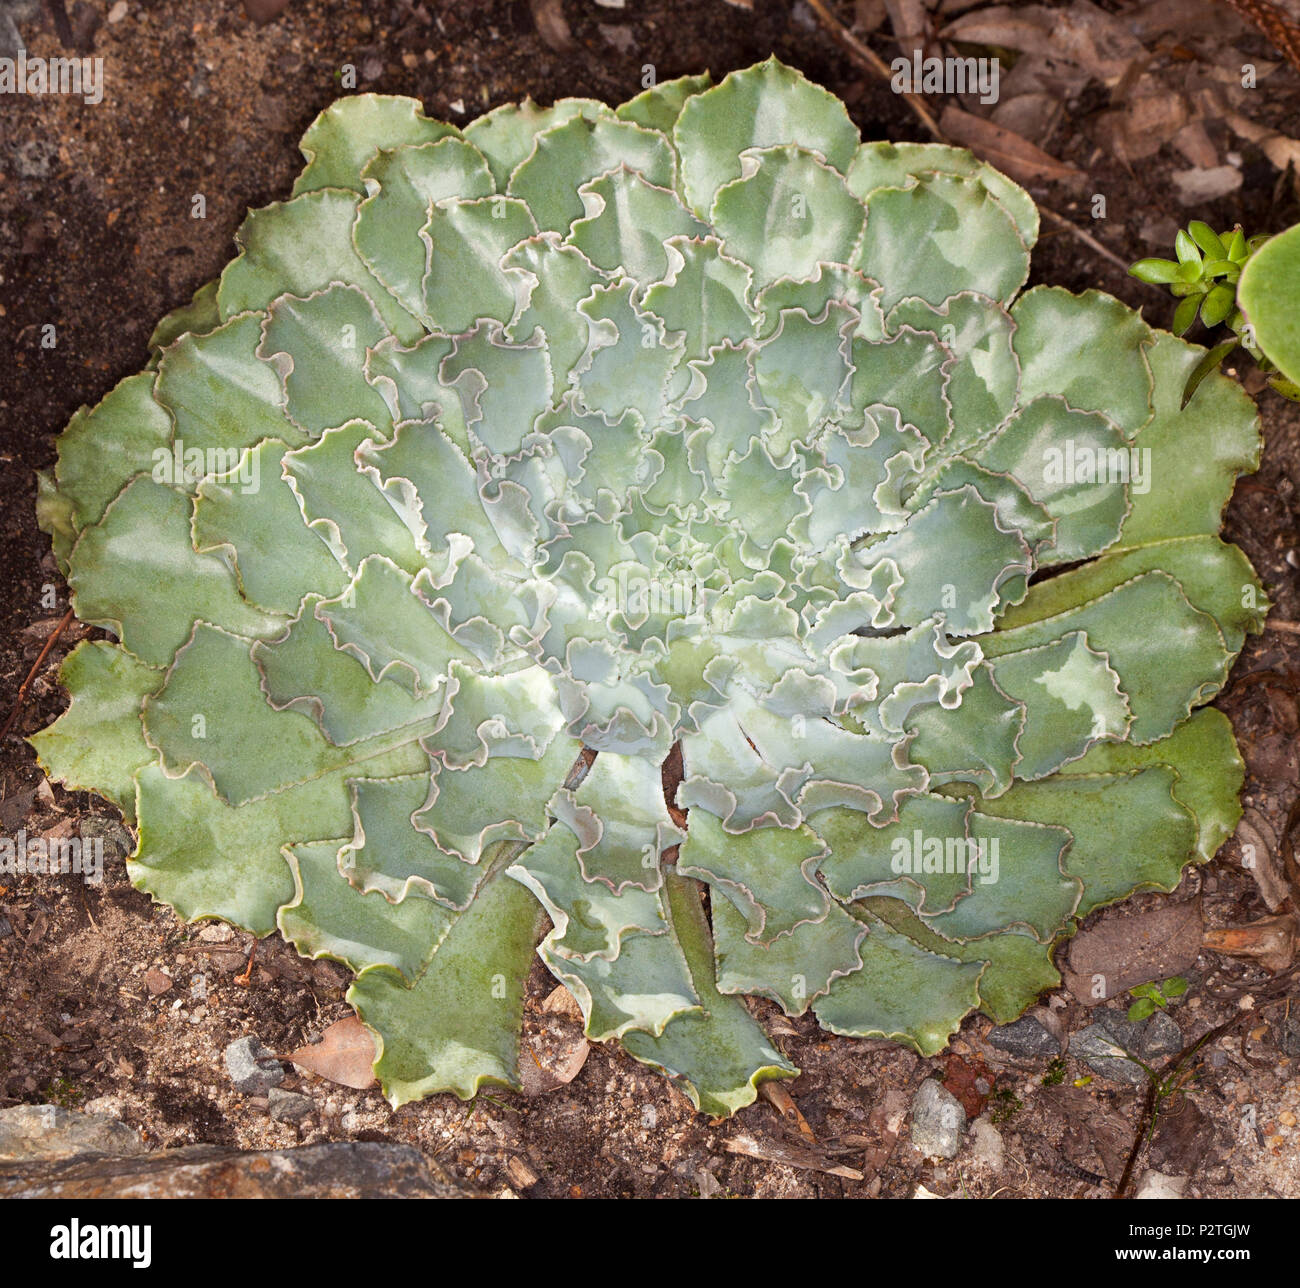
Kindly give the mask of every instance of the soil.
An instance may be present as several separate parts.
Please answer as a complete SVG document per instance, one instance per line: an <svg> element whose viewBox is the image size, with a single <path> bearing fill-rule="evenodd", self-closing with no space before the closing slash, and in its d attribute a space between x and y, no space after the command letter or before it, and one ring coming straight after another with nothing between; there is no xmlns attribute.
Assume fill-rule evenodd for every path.
<svg viewBox="0 0 1300 1288"><path fill-rule="evenodd" d="M376 1090L354 1091L294 1072L285 1085L314 1096L318 1111L297 1125L271 1121L265 1102L233 1092L221 1063L224 1046L246 1033L285 1053L348 1014L340 968L301 960L280 940L262 942L245 984L248 938L222 928L186 926L128 885L122 859L134 843L104 801L48 786L21 736L46 726L65 705L54 665L84 628L65 633L31 687L14 732L0 748L0 833L99 832L109 840L104 884L88 888L77 878L20 877L0 893L0 951L0 1106L53 1101L117 1114L160 1146L202 1142L262 1149L323 1140L390 1140L417 1145L460 1184L546 1196L903 1195L1099 1196L1113 1189L1137 1123L1142 1094L1093 1076L1078 1062L1017 1064L983 1041L990 1022L971 1018L946 1056L926 1061L891 1043L835 1039L760 1002L755 1009L803 1075L787 1086L818 1144L764 1100L726 1124L709 1123L663 1080L613 1047L594 1047L575 1081L537 1098L497 1091L468 1105L444 1095L392 1112ZM73 27L107 61L105 101L5 97L0 109L0 579L6 610L0 632L0 717L67 606L66 591L34 521L32 470L52 464L55 437L72 413L145 364L152 325L222 269L245 210L286 195L299 163L296 138L337 92L342 65L359 68L362 88L421 96L429 114L460 122L504 101L588 94L618 103L639 91L645 63L662 79L708 67L716 77L775 53L843 97L865 137L926 138L901 99L842 54L805 5L759 0L750 13L715 0L632 0L625 9L568 2L573 49L549 48L524 2L398 4L297 0L271 26L254 25L236 0L118 3L70 5ZM1166 1169L1191 1176L1188 1194L1300 1195L1300 1064L1277 1046L1283 1012L1276 1004L1199 1054L1189 1094L1165 1106ZM1180 210L1169 201L1169 172L1186 164L1168 149L1131 170L1096 144L1095 119L1106 103L1089 92L1070 106L1051 151L1088 170L1082 187L1031 186L1036 196L1088 229L1125 261L1167 251ZM1249 767L1245 801L1281 836L1296 795L1296 636L1271 630L1249 641L1220 704L1233 720ZM1297 621L1296 487L1300 480L1300 409L1266 392L1259 397L1267 446L1260 473L1237 487L1226 530L1253 560L1282 619ZM903 1116L919 1083L936 1071L1002 1135L1002 1162L972 1134L955 1161L926 1162L909 1143ZM1032 280L1105 289L1167 325L1170 303L1065 233L1046 227ZM1205 953L1172 1012L1188 1041L1245 1008L1269 978L1258 967ZM1274 230L1296 220L1295 196L1263 157L1245 148L1241 190L1191 212L1218 225ZM1210 866L1190 875L1172 900L1200 898L1208 926L1241 926L1267 911L1234 842ZM1299 118L1300 77L1283 67L1257 93L1251 118L1272 125ZM32 55L62 52L52 21L38 4L9 0ZM1088 1023L1088 1009L1062 989L1045 997L1046 1016L1067 1032ZM539 964L529 984L534 1019L554 983ZM1260 36L1241 35L1239 47L1276 59ZM156 996L143 976L159 969L173 984ZM1087 219L1093 193L1107 196L1105 220ZM799 1151L808 1168L769 1160L778 1150Z"/></svg>

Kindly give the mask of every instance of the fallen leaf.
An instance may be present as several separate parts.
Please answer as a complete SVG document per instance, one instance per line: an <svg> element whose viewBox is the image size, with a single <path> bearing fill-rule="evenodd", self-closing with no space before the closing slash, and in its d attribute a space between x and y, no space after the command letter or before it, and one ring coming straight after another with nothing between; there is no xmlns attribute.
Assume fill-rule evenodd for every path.
<svg viewBox="0 0 1300 1288"><path fill-rule="evenodd" d="M551 1014L535 1019L530 1016L525 1018L523 1040L519 1060L520 1080L524 1095L531 1097L541 1096L571 1082L584 1068L590 1047L579 1024L566 1016Z"/></svg>
<svg viewBox="0 0 1300 1288"><path fill-rule="evenodd" d="M864 1173L856 1169L834 1163L816 1151L774 1141L760 1140L750 1135L740 1134L725 1141L724 1147L727 1152L766 1162L776 1163L799 1169L812 1170L859 1182L864 1179Z"/></svg>
<svg viewBox="0 0 1300 1288"><path fill-rule="evenodd" d="M355 1015L331 1024L323 1033L320 1042L303 1046L285 1057L301 1069L342 1085L356 1089L365 1089L377 1084L372 1067L377 1055L373 1035Z"/></svg>
<svg viewBox="0 0 1300 1288"><path fill-rule="evenodd" d="M1270 824L1257 810L1246 810L1233 838L1239 850L1241 865L1253 878L1270 912L1276 913L1291 893L1278 853L1278 840Z"/></svg>
<svg viewBox="0 0 1300 1288"><path fill-rule="evenodd" d="M940 126L953 142L967 147L978 156L1022 183L1038 180L1060 180L1080 177L1082 173L1074 167L1061 162L1028 140L1010 130L955 107L949 106L941 113Z"/></svg>
<svg viewBox="0 0 1300 1288"><path fill-rule="evenodd" d="M1069 943L1065 984L1076 999L1089 1007L1122 994L1135 985L1186 973L1194 966L1202 941L1202 919L1199 899L1178 903L1167 902L1147 911L1117 908L1103 913L1095 924L1079 932Z"/></svg>
<svg viewBox="0 0 1300 1288"><path fill-rule="evenodd" d="M548 46L558 52L566 52L574 48L574 42L568 22L564 15L561 0L530 0L530 6L533 18L539 34Z"/></svg>
<svg viewBox="0 0 1300 1288"><path fill-rule="evenodd" d="M1063 110L1061 101L1054 95L1043 91L1032 91L1018 94L1000 102L993 111L991 119L995 124L1039 145L1048 138L1056 127Z"/></svg>
<svg viewBox="0 0 1300 1288"><path fill-rule="evenodd" d="M801 1134L811 1142L815 1142L815 1135L793 1098L781 1082L773 1079L760 1084L760 1096L774 1106L783 1117L793 1120Z"/></svg>
<svg viewBox="0 0 1300 1288"><path fill-rule="evenodd" d="M1224 955L1253 959L1271 973L1276 973L1288 967L1295 959L1298 927L1295 918L1289 914L1264 918L1244 926L1210 930L1205 933L1205 946Z"/></svg>
<svg viewBox="0 0 1300 1288"><path fill-rule="evenodd" d="M1178 192L1179 201L1186 206L1196 205L1225 196L1241 188L1243 179L1240 171L1229 164L1208 169L1194 169L1173 173L1171 177Z"/></svg>

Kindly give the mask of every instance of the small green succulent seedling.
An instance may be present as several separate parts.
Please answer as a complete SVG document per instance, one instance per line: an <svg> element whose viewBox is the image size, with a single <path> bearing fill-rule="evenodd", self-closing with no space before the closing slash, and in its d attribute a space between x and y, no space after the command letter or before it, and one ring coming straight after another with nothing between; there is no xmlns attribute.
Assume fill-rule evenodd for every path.
<svg viewBox="0 0 1300 1288"><path fill-rule="evenodd" d="M1164 1009L1171 1000L1182 995L1187 991L1188 983L1183 977L1175 976L1158 983L1154 982L1139 985L1130 990L1130 995L1136 999L1127 1011L1127 1018L1134 1023L1146 1019L1158 1009Z"/></svg>
<svg viewBox="0 0 1300 1288"><path fill-rule="evenodd" d="M499 108L462 129L426 118L415 100L368 95L340 99L309 128L292 197L249 215L223 277L157 328L153 361L68 425L38 504L79 615L117 638L80 644L62 668L72 706L33 741L49 773L108 796L139 829L130 879L186 919L219 918L351 967L350 1002L378 1039L377 1073L393 1105L442 1090L472 1097L485 1081L517 1086L524 987L536 952L582 1008L587 1033L664 1072L705 1112L725 1115L754 1100L758 1083L797 1072L742 999L753 996L846 1037L889 1037L932 1055L974 1008L1007 1023L1059 979L1052 948L1089 911L1141 889L1173 889L1187 863L1208 861L1237 824L1242 766L1227 718L1207 707L1268 605L1249 562L1217 534L1236 477L1259 460L1255 408L1238 385L1215 375L1186 412L1178 401L1201 352L1102 293L1025 287L1039 214L1025 191L962 149L862 141L839 100L774 60L727 77L663 83L615 109L586 98Z"/></svg>
<svg viewBox="0 0 1300 1288"><path fill-rule="evenodd" d="M1270 373L1269 385L1288 399L1300 400L1300 386L1276 356L1283 346L1274 347L1268 322L1262 331L1257 320L1248 320L1246 309L1250 287L1244 296L1239 287L1247 266L1270 239L1266 234L1247 238L1240 226L1218 234L1204 221L1191 221L1187 229L1178 231L1175 246L1176 260L1149 258L1137 261L1129 270L1132 275L1148 283L1166 286L1180 301L1173 316L1172 331L1183 337L1199 319L1208 330L1225 324L1233 335L1210 348L1191 374L1183 395L1183 406L1190 400L1202 380L1240 346L1250 353L1263 372ZM1300 275L1291 263L1279 277L1276 251L1267 258L1274 260L1273 271L1265 274L1253 271L1250 277L1267 282L1260 290L1279 300L1282 312L1295 313L1300 296Z"/></svg>

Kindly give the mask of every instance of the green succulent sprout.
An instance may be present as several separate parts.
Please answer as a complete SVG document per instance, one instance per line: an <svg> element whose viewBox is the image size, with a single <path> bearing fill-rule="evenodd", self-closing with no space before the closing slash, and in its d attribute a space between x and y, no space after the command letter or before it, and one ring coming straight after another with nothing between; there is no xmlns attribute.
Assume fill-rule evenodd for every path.
<svg viewBox="0 0 1300 1288"><path fill-rule="evenodd" d="M1175 335L1184 336L1199 318L1208 330L1225 323L1232 336L1214 345L1191 372L1183 394L1183 405L1190 401L1202 380L1240 346L1249 352L1276 392L1291 400L1300 402L1300 343L1295 304L1300 292L1300 227L1274 238L1263 234L1247 239L1239 226L1217 235L1204 221L1193 221L1176 235L1176 262L1153 257L1136 262L1128 271L1149 284L1164 285L1180 300L1171 323ZM1259 254L1266 244L1271 244L1267 254Z"/></svg>
<svg viewBox="0 0 1300 1288"><path fill-rule="evenodd" d="M1024 287L1039 219L1028 194L962 149L862 141L839 100L774 60L726 77L674 80L613 109L586 99L498 108L462 130L426 118L414 100L365 95L338 100L308 129L292 198L248 215L233 263L154 334L155 361L71 421L38 502L80 617L118 637L80 644L63 667L70 709L32 742L51 775L108 796L139 829L130 879L186 919L219 918L353 968L349 1000L378 1039L377 1073L391 1102L516 1083L524 989L544 915L539 957L580 1003L588 1033L663 1071L705 1112L723 1116L753 1101L759 1082L797 1073L743 1000L763 997L837 1035L885 1037L936 1053L973 1009L1007 1022L1059 979L1051 949L1089 911L1141 889L1173 889L1186 863L1208 861L1236 824L1242 767L1227 719L1205 708L1268 606L1247 559L1217 535L1236 475L1257 468L1256 412L1241 388L1216 375L1186 412L1178 399L1200 352L1102 293Z"/></svg>

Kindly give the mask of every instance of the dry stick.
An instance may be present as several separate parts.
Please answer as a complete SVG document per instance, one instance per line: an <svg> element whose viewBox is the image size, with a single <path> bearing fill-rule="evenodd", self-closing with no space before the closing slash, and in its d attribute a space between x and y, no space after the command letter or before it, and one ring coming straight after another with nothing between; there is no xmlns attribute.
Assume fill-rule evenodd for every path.
<svg viewBox="0 0 1300 1288"><path fill-rule="evenodd" d="M1051 208L1038 201L1039 211L1062 229L1069 232L1104 258L1116 266L1128 276L1130 264L1091 235ZM1161 288L1150 283L1142 284L1151 287L1165 296Z"/></svg>
<svg viewBox="0 0 1300 1288"><path fill-rule="evenodd" d="M890 68L878 54L855 36L829 9L824 0L806 0L810 7L829 34L853 59L876 75L887 80L892 79ZM1128 274L1129 264L1098 240L1049 207L1038 201L1039 211L1063 230L1072 234L1095 252ZM949 140L917 94L907 91L901 96L937 143L950 144Z"/></svg>
<svg viewBox="0 0 1300 1288"><path fill-rule="evenodd" d="M1264 623L1265 629L1270 629L1296 635L1300 635L1300 623L1293 622L1282 620L1275 620L1269 619Z"/></svg>
<svg viewBox="0 0 1300 1288"><path fill-rule="evenodd" d="M50 635L28 674L19 689L17 696L4 725L0 732L0 743L7 737L17 719L29 688L31 684L54 645L73 618L75 612L70 608Z"/></svg>
<svg viewBox="0 0 1300 1288"><path fill-rule="evenodd" d="M808 0L808 4L831 36L857 61L885 80L892 79L889 65L866 44L858 39L829 9L823 0ZM937 142L946 144L950 142L917 94L906 91L903 96L908 105Z"/></svg>

